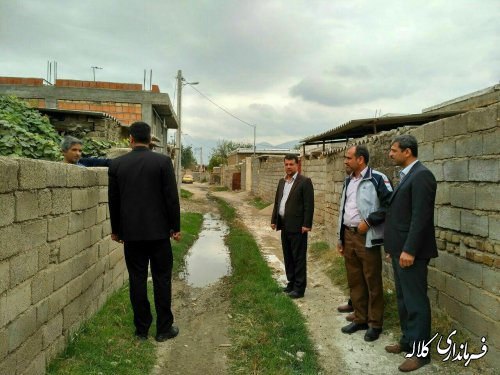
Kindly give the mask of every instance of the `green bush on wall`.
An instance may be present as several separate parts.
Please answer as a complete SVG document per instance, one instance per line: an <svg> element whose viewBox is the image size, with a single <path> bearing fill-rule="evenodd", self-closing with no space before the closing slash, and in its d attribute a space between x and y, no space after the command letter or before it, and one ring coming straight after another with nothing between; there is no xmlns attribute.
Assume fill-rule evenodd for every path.
<svg viewBox="0 0 500 375"><path fill-rule="evenodd" d="M57 160L62 160L60 148L60 143L62 138L50 123L48 117L41 114L35 109L30 107L23 101L13 96L0 95L0 156L19 156L36 159ZM83 144L82 147L84 156L93 156L97 157L104 156L109 148L114 147L128 147L128 140L117 142L105 140L98 140L86 137L86 132L79 129L65 134L72 135L82 140Z"/></svg>
<svg viewBox="0 0 500 375"><path fill-rule="evenodd" d="M13 96L0 95L0 155L5 156L20 156L37 159L58 160L62 159L59 147L60 137L47 118L21 100Z"/></svg>

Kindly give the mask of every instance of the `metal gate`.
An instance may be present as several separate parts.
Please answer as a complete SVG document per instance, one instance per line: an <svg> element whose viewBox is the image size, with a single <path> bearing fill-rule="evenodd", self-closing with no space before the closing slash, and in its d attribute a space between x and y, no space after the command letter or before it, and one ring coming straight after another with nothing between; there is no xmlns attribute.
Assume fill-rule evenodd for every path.
<svg viewBox="0 0 500 375"><path fill-rule="evenodd" d="M241 190L241 172L236 172L238 173L233 173L232 178L232 190Z"/></svg>

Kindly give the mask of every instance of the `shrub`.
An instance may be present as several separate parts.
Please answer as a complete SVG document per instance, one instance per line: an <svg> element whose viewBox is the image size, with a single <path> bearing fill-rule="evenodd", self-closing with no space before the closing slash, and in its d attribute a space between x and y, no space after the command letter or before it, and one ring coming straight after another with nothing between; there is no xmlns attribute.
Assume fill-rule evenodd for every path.
<svg viewBox="0 0 500 375"><path fill-rule="evenodd" d="M49 121L47 117L42 115L36 110L30 107L24 102L12 96L0 95L0 155L5 156L20 156L37 159L60 160L61 156L59 145L60 140L58 134Z"/></svg>

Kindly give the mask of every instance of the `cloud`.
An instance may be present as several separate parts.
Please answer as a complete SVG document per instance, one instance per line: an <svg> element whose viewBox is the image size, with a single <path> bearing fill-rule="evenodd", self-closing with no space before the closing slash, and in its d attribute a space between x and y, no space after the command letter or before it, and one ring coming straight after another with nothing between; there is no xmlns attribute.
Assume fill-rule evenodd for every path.
<svg viewBox="0 0 500 375"><path fill-rule="evenodd" d="M322 132L355 118L372 116L378 108L384 112L419 112L422 108L496 84L499 80L500 28L497 20L500 9L499 0L484 0L479 3L466 0L454 0L453 5L443 0L416 1L321 0L313 1L255 0L251 2L222 0L212 1L173 0L166 2L151 0L88 0L0 1L0 76L45 77L47 61L57 60L59 78L76 79L92 79L91 65L104 67L95 74L99 80L136 83L143 83L144 69L153 70L153 82L174 99L175 76L180 68L188 81L200 81L199 90L243 120L257 125L257 140L276 144ZM253 129L221 111L195 92L185 87L183 93L182 128L199 142L211 142L222 139L253 141Z"/></svg>

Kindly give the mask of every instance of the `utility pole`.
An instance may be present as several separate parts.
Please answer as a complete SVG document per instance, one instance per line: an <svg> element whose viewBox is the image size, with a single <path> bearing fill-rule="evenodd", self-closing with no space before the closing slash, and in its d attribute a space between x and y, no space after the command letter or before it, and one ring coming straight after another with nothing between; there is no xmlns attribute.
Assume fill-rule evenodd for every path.
<svg viewBox="0 0 500 375"><path fill-rule="evenodd" d="M202 148L201 146L199 147L194 148L193 152L199 151L200 153L199 152L199 157L200 163L199 161L200 168L203 164L203 159Z"/></svg>
<svg viewBox="0 0 500 375"><path fill-rule="evenodd" d="M253 125L254 135L253 144L254 142L253 147L253 154L255 157L256 151L256 125Z"/></svg>
<svg viewBox="0 0 500 375"><path fill-rule="evenodd" d="M181 175L180 177L181 171L181 113L182 97L181 99L183 82L182 71L178 69L177 80L177 106L178 128L176 134L176 173L178 194L180 198L181 182Z"/></svg>
<svg viewBox="0 0 500 375"><path fill-rule="evenodd" d="M177 79L177 107L178 127L176 135L176 147L178 154L176 157L176 173L178 193L180 197L181 183L181 153L182 149L181 140L181 136L182 132L181 127L181 117L182 95L182 87L185 85L196 85L200 82L185 82L185 80L182 76L182 70L178 70Z"/></svg>
<svg viewBox="0 0 500 375"><path fill-rule="evenodd" d="M93 72L93 80L95 83L95 70L98 69L102 70L104 68L96 66L91 66L91 68Z"/></svg>

